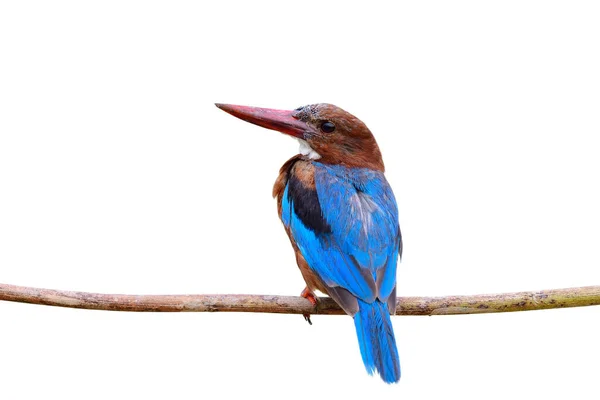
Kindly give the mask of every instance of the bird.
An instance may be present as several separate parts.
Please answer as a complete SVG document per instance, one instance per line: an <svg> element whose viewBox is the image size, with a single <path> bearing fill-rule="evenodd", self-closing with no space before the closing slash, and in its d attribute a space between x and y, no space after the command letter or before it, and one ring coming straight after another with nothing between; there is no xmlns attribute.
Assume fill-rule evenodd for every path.
<svg viewBox="0 0 600 400"><path fill-rule="evenodd" d="M273 195L277 200L278 213L293 247L297 263L307 287L300 294L317 307L318 300L315 291L328 295L353 319L364 366L369 374L377 373L385 383L397 383L401 376L399 358L390 315L394 315L396 310L396 278L397 264L402 254L402 238L399 225L397 203L391 187L385 177L385 168L379 147L372 133L362 121L335 105L324 103L313 104L290 110L285 110L215 103L218 108L244 121L288 135L298 140L300 145L299 152L282 165L273 188Z"/></svg>

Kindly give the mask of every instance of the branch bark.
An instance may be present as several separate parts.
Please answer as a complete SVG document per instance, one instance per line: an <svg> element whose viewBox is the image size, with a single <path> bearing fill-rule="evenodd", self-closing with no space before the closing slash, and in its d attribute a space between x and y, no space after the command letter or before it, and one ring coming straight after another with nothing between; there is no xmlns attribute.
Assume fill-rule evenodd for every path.
<svg viewBox="0 0 600 400"><path fill-rule="evenodd" d="M331 298L322 297L316 309L304 298L291 296L263 295L140 295L103 294L46 289L0 284L0 300L34 304L74 308L114 311L149 312L242 312L329 315L344 313ZM431 297L398 297L397 315L449 315L522 311L600 305L600 285L576 288L556 289L531 292L523 292L461 296Z"/></svg>

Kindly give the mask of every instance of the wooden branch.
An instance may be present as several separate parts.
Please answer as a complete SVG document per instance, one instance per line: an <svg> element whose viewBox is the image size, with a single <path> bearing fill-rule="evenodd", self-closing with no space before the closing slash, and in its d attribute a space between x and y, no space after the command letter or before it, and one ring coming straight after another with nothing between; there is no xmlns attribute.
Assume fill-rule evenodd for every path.
<svg viewBox="0 0 600 400"><path fill-rule="evenodd" d="M115 311L150 312L246 312L300 314L343 314L342 310L329 298L319 298L320 302L316 310L303 297L267 295L135 295L103 294L46 289L0 284L0 300L63 307ZM600 305L600 286L585 287L526 292L463 296L431 297L403 297L398 299L397 315L448 315L522 311Z"/></svg>

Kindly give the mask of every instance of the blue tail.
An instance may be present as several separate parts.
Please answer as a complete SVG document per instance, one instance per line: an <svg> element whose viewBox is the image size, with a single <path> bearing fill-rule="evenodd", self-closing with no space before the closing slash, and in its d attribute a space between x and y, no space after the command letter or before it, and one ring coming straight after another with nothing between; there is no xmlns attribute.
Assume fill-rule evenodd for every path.
<svg viewBox="0 0 600 400"><path fill-rule="evenodd" d="M376 370L386 383L394 383L399 381L400 377L400 371L399 358L396 346L394 334L389 312L386 304L376 300L372 303L367 303L358 299L359 307L359 311L355 314L354 320L362 357L363 361L368 373L371 374Z"/></svg>

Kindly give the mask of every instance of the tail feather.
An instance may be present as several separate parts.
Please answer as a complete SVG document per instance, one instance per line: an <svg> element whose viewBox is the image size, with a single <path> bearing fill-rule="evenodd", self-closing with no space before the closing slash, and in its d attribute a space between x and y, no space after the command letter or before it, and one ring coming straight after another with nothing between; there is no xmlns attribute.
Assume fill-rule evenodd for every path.
<svg viewBox="0 0 600 400"><path fill-rule="evenodd" d="M386 383L394 383L399 381L400 377L400 371L399 358L396 346L394 334L389 312L386 304L376 300L372 303L368 303L358 300L359 310L354 316L354 320L362 357L363 361L368 373L372 375L375 370Z"/></svg>

